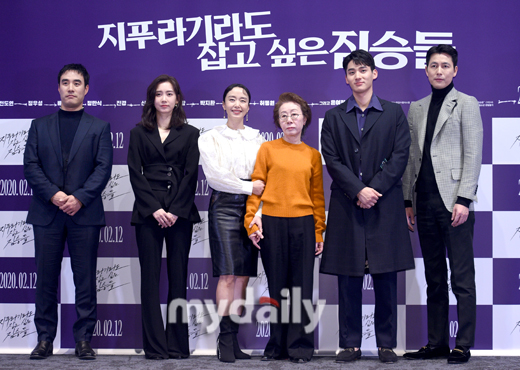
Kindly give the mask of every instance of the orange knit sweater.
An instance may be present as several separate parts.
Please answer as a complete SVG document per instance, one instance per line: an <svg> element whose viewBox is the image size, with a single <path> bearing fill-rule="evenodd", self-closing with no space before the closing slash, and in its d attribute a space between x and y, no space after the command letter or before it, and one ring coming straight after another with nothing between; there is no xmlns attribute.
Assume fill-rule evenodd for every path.
<svg viewBox="0 0 520 370"><path fill-rule="evenodd" d="M289 218L313 215L315 224L316 242L322 242L325 229L325 206L323 186L321 155L317 150L304 143L298 144L291 144L281 138L276 140L263 143L258 152L252 180L261 180L265 182L265 188L261 197L253 194L248 199L244 224L249 235L259 229L254 225L250 230L249 226L262 200L263 204L262 214L277 217L285 217Z"/></svg>

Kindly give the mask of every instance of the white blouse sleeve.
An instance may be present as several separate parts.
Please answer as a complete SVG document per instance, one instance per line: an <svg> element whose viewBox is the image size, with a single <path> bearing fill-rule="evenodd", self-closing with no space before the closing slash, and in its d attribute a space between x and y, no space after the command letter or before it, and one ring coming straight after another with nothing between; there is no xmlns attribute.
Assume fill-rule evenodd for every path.
<svg viewBox="0 0 520 370"><path fill-rule="evenodd" d="M200 154L200 158L203 170L209 185L213 189L220 191L236 194L244 194L251 195L252 193L253 185L251 181L246 181L242 180L236 176L229 170L219 165L219 154L216 147L217 145L214 136L208 133L200 136L198 142Z"/></svg>

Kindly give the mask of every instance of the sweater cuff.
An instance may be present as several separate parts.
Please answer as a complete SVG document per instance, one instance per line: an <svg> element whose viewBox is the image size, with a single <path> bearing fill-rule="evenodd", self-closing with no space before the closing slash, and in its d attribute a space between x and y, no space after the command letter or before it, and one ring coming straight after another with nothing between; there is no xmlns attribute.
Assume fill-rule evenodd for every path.
<svg viewBox="0 0 520 370"><path fill-rule="evenodd" d="M259 230L258 226L256 224L252 224L254 225L250 228L248 227L246 228L248 235L248 236Z"/></svg>
<svg viewBox="0 0 520 370"><path fill-rule="evenodd" d="M412 201L410 200L406 200L404 201L405 207L406 208L414 207L413 206Z"/></svg>
<svg viewBox="0 0 520 370"><path fill-rule="evenodd" d="M459 196L457 198L456 204L459 204L464 206L468 208L472 202L470 199Z"/></svg>

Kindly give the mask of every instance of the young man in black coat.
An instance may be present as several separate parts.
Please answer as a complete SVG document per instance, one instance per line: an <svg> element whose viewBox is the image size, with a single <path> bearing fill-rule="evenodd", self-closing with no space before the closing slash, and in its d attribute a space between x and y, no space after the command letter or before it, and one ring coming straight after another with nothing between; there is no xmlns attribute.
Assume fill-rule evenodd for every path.
<svg viewBox="0 0 520 370"><path fill-rule="evenodd" d="M351 87L352 95L348 100L326 113L321 132L322 153L332 180L330 204L324 250L319 272L338 275L339 301L339 345L343 349L336 357L337 362L352 361L361 357L362 323L362 288L364 274L370 273L373 279L376 302L374 323L379 360L390 363L398 360L392 349L396 346L397 324L397 271L414 269L414 259L405 219L404 201L401 186L401 177L407 165L410 141L407 121L401 106L378 98L373 92L373 82L378 75L372 55L363 50L356 50L347 56L343 62L347 84Z"/></svg>

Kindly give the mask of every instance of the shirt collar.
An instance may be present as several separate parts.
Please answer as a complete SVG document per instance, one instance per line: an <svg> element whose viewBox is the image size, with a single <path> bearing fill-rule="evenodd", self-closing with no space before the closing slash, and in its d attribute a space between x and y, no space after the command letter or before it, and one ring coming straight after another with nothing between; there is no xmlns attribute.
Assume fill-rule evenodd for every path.
<svg viewBox="0 0 520 370"><path fill-rule="evenodd" d="M253 140L258 136L259 130L246 126L241 130L235 130L231 129L226 125L214 127L221 135L231 139L235 139L241 137L242 137L246 140Z"/></svg>
<svg viewBox="0 0 520 370"><path fill-rule="evenodd" d="M373 108L379 111L383 111L383 109L379 100L375 94L373 94L371 98L370 102L367 108L367 110L371 108ZM352 109L356 108L360 110L361 110L355 99L353 95L351 95L349 99L347 101L347 105L346 112L350 112Z"/></svg>

